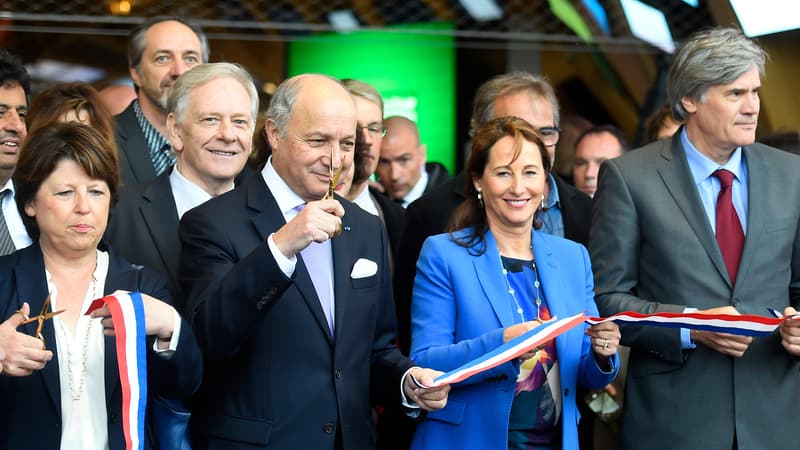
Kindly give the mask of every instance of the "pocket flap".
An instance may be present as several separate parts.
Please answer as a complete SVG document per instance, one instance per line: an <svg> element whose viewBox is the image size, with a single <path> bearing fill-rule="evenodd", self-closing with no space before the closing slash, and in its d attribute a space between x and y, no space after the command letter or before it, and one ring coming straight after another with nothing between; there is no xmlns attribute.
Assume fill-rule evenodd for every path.
<svg viewBox="0 0 800 450"><path fill-rule="evenodd" d="M465 407L465 403L458 401L448 400L446 407L439 410L428 412L426 416L428 419L437 420L456 425L460 425L463 420L464 411Z"/></svg>
<svg viewBox="0 0 800 450"><path fill-rule="evenodd" d="M194 432L227 440L259 445L268 445L271 429L274 424L270 421L248 418L235 417L224 415L213 415L205 417L196 423L192 424L193 429L197 424L200 429L195 429Z"/></svg>

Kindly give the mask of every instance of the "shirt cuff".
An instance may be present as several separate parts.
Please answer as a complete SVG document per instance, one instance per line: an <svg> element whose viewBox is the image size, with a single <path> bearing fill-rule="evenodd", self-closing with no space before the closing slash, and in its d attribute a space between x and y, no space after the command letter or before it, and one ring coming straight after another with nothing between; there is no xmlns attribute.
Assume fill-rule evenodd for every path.
<svg viewBox="0 0 800 450"><path fill-rule="evenodd" d="M278 248L273 239L274 233L273 233L268 236L267 241L268 246L278 266L287 278L291 278L295 270L297 258L294 254L291 258L287 258Z"/></svg>
<svg viewBox="0 0 800 450"><path fill-rule="evenodd" d="M419 415L421 410L419 405L413 402L409 402L405 395L404 388L404 383L407 376L411 376L410 371L418 367L416 366L410 368L405 372L401 378L400 385L400 389L402 404L407 409L405 413L408 417L413 418L417 418Z"/></svg>
<svg viewBox="0 0 800 450"><path fill-rule="evenodd" d="M159 338L156 339L153 345L154 352L159 356L165 359L170 359L177 349L177 347L180 337L180 333L182 321L180 315L175 308L172 308L173 312L173 332L169 342L168 348L164 349L158 348L158 344Z"/></svg>
<svg viewBox="0 0 800 450"><path fill-rule="evenodd" d="M692 341L691 337L690 330L686 328L680 328L681 348L683 350L692 349L696 348L696 344ZM687 313L692 313L698 311L698 308L688 307L682 312Z"/></svg>

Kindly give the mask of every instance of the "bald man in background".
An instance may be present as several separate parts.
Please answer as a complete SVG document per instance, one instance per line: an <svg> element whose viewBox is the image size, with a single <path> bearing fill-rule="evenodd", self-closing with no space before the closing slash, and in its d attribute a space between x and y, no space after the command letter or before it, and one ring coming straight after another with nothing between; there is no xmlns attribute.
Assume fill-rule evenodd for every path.
<svg viewBox="0 0 800 450"><path fill-rule="evenodd" d="M380 149L380 156L376 172L380 182L388 196L405 208L412 202L448 180L450 176L444 166L436 162L426 163L426 145L421 143L419 130L414 122L405 117L399 116L393 116L384 120L383 125L386 130L386 135L382 141Z"/></svg>

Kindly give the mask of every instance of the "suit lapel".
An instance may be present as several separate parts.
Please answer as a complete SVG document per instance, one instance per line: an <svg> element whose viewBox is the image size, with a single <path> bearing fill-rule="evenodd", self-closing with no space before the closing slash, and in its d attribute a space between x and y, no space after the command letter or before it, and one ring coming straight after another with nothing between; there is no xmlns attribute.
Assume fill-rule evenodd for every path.
<svg viewBox="0 0 800 450"><path fill-rule="evenodd" d="M770 211L770 203L762 199L775 197L769 194L769 181L767 174L772 173L759 151L751 147L744 147L742 150L745 163L747 167L748 198L747 229L744 246L737 275L737 280L745 277L752 263L752 256L763 249L764 244L758 242L764 233L758 233L767 226L767 222L772 215Z"/></svg>
<svg viewBox="0 0 800 450"><path fill-rule="evenodd" d="M331 240L333 269L334 303L334 334L337 338L345 327L346 307L352 283L350 273L352 269L351 264L354 259L353 254L353 249L356 248L356 239L358 231L357 227L351 222L353 215L346 212L342 220L342 233ZM384 261L373 261L379 265L378 277L380 275L381 265ZM350 209L348 205L345 209Z"/></svg>
<svg viewBox="0 0 800 450"><path fill-rule="evenodd" d="M141 195L145 199L140 208L143 219L149 231L155 247L166 268L177 268L179 264L179 253L174 251L175 243L179 242L178 229L178 217L173 194L169 182L168 171L156 178L154 183L150 184ZM172 279L173 285L179 285L178 280ZM167 275L173 278L177 274L169 273Z"/></svg>
<svg viewBox="0 0 800 450"><path fill-rule="evenodd" d="M256 212L251 221L261 240L265 242L268 236L286 224L283 215L274 197L261 176L254 176L248 180L246 186L248 207ZM325 315L304 262L301 255L297 253L297 261L293 278L293 283L301 295L321 329L332 345L332 340Z"/></svg>
<svg viewBox="0 0 800 450"><path fill-rule="evenodd" d="M544 297L552 318L562 319L578 312L570 309L567 303L571 300L562 294L565 290L564 285L563 272L559 266L556 258L547 243L541 238L542 234L532 233L532 239L537 269ZM577 334L568 332L556 338L556 350L559 355L568 355L571 349L580 348L580 343L572 342Z"/></svg>
<svg viewBox="0 0 800 450"><path fill-rule="evenodd" d="M694 182L680 140L677 133L671 140L671 147L664 145L660 154L665 161L661 161L657 170L663 182L681 211L685 219L698 237L701 244L712 261L720 275L730 284L730 280L715 236L708 222L707 216Z"/></svg>
<svg viewBox="0 0 800 450"><path fill-rule="evenodd" d="M126 180L129 182L139 182L152 179L156 176L155 171L145 139L138 122L133 106L133 102L118 116L119 120L117 121L118 135L127 142L121 146L120 156L125 158L128 162L127 165L134 177L134 180Z"/></svg>
<svg viewBox="0 0 800 450"><path fill-rule="evenodd" d="M48 295L47 283L43 258L37 241L21 252L19 265L14 269L19 298L20 308L23 302L29 302L31 317L40 313L45 300ZM60 396L59 365L53 321L51 319L44 322L42 331L47 349L53 351L53 359L46 364L40 372L46 389L55 409L60 412ZM38 322L34 321L23 326L24 333L35 337Z"/></svg>
<svg viewBox="0 0 800 450"><path fill-rule="evenodd" d="M519 316L515 309L514 301L509 292L509 288L502 268L502 264L494 237L491 232L487 232L485 237L486 243L486 251L476 258L473 258L473 264L477 278L487 299L491 305L501 326L506 328L519 322Z"/></svg>

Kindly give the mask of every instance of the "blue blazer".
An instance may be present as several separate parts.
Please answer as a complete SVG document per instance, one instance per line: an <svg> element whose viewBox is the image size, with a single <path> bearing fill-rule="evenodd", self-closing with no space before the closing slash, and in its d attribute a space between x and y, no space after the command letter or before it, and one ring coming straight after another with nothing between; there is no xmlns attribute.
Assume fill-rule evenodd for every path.
<svg viewBox="0 0 800 450"><path fill-rule="evenodd" d="M419 365L445 371L450 371L502 344L504 328L519 322L513 300L508 291L494 237L487 232L485 252L475 257L475 247L469 250L453 242L448 234L435 235L425 241L417 267L412 306L412 341L411 356ZM507 448L508 423L520 363L514 360L452 386L446 408L428 414L414 436L412 449L494 449ZM583 246L568 240L532 231L533 249L543 289L552 315L561 318L585 311L588 315L597 316L597 309L594 301L592 272L587 251ZM576 384L598 389L613 380L618 370L618 358L614 358L611 372L603 372L594 359L589 338L584 333L586 326L579 326L556 338L556 347L559 364L562 401L562 449L578 449L577 425L579 417L576 406ZM466 236L468 230L460 230L455 236Z"/></svg>
<svg viewBox="0 0 800 450"><path fill-rule="evenodd" d="M24 377L0 376L0 394L4 407L0 409L0 449L20 448L58 449L62 431L61 424L60 385L58 368L59 360L52 320L47 320L42 331L48 348L54 355L44 368ZM152 351L154 336L147 338L148 393L170 399L181 399L191 396L199 386L202 378L202 358L199 347L188 322L182 321L179 342L176 351L170 359L161 358ZM0 317L3 321L27 301L32 312L39 312L48 293L43 258L39 245L37 241L31 246L0 258ZM162 277L153 272L131 264L109 250L109 266L104 291L105 296L119 289L144 292L169 303L169 295ZM105 382L109 446L113 450L125 449L122 422L122 400L114 337L105 337ZM30 335L35 333L37 322L21 326L19 330ZM145 448L152 448L149 439Z"/></svg>

